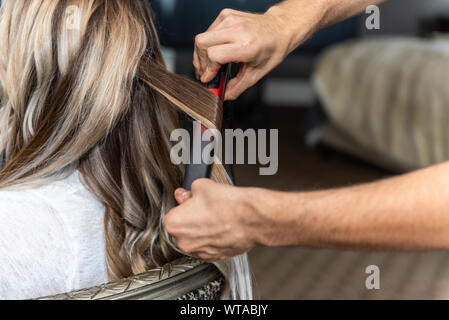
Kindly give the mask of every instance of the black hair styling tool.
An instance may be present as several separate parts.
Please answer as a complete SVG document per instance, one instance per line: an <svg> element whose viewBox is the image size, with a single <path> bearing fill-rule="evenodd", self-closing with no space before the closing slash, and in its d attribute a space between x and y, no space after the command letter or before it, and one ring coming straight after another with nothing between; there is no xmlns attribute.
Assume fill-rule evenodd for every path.
<svg viewBox="0 0 449 320"><path fill-rule="evenodd" d="M193 159L194 159L193 150L191 150L191 155L190 164L187 165L183 184L183 188L187 190L191 190L192 183L198 179L205 178L209 178L212 170L212 165L203 162L203 159L201 159L201 163L194 163ZM226 86L231 74L231 64L227 64L222 67L215 78L210 82L206 84L206 88L215 94L223 101L225 94ZM195 121L195 125L200 127L193 128L200 131L202 137L202 133L208 129L200 123ZM202 156L204 148L211 142L209 141L202 141L200 136L201 141L198 143L201 147L201 154ZM197 138L194 133L193 138Z"/></svg>

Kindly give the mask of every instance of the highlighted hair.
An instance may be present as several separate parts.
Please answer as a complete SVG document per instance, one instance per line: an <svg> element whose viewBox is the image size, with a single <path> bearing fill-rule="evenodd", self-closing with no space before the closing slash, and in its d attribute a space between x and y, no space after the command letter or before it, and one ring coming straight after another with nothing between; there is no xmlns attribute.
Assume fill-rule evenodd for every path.
<svg viewBox="0 0 449 320"><path fill-rule="evenodd" d="M0 169L0 188L18 188L44 184L66 177L79 169L87 187L105 206L106 255L110 281L138 274L176 259L180 254L161 224L162 218L175 204L172 192L182 184L184 168L171 164L169 135L178 125L178 115L180 111L204 123L208 128L220 129L222 107L215 95L193 82L167 72L163 60L157 35L152 20L150 8L146 0L7 0L2 3L0 14ZM250 299L252 295L247 256L243 255L217 265L227 277L232 298ZM213 168L213 180L223 183L231 183L223 166L217 162Z"/></svg>

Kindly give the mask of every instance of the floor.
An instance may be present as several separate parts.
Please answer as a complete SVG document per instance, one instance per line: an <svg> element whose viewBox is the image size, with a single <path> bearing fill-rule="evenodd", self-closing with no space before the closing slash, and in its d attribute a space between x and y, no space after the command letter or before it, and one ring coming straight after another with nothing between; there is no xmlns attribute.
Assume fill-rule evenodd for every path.
<svg viewBox="0 0 449 320"><path fill-rule="evenodd" d="M300 248L256 248L250 252L250 261L254 275L256 298L263 299L449 299L449 254L443 252L421 253L389 253L347 252L331 250ZM345 155L328 150L310 150L305 147L300 136L299 125L306 111L300 108L269 108L268 113L268 128L279 128L279 171L276 176L258 176L258 166L254 165L235 166L236 184L243 186L257 186L281 190L314 190L348 185L380 179L390 174ZM364 272L368 265L377 265L380 270L380 290L367 290L364 283L369 275Z"/></svg>

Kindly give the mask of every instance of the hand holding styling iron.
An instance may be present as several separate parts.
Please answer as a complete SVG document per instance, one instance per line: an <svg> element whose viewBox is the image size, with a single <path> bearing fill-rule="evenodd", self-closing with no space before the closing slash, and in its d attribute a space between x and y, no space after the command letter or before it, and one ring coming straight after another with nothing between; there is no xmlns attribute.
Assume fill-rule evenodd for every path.
<svg viewBox="0 0 449 320"><path fill-rule="evenodd" d="M210 262L222 260L247 252L260 242L255 238L260 235L257 231L265 224L264 219L258 213L252 203L257 201L258 193L249 188L239 188L217 183L207 179L198 179L192 185L192 190L178 189L174 195L180 206L173 208L164 219L164 224L168 233L173 235L178 247L184 252L188 253ZM213 193L209 192L214 189Z"/></svg>
<svg viewBox="0 0 449 320"><path fill-rule="evenodd" d="M222 65L231 62L238 62L242 64L239 74L229 83L225 100L233 100L237 98L247 89L258 81L281 62L294 48L291 46L286 24L280 17L269 12L265 14L255 14L235 11L230 9L224 9L213 24L206 32L197 36L195 42L194 65L196 69L197 78L205 83L211 81Z"/></svg>
<svg viewBox="0 0 449 320"><path fill-rule="evenodd" d="M196 70L197 79L205 83L211 81L217 73L221 65L233 62L240 63L240 72L228 85L225 100L235 100L246 90L255 84L282 62L289 54L305 41L319 29L342 20L363 11L369 5L380 3L384 0L286 0L271 8L265 14L257 14L237 11L229 9L224 9L206 32L198 35L195 40L195 49L193 62Z"/></svg>

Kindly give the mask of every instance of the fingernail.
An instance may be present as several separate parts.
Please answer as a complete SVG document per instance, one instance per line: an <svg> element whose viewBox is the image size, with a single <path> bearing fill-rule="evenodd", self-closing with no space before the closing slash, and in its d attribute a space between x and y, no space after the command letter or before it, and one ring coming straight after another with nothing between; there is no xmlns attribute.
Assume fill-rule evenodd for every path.
<svg viewBox="0 0 449 320"><path fill-rule="evenodd" d="M184 198L184 197L187 192L186 190L182 189L177 189L175 192L175 196L179 198Z"/></svg>

